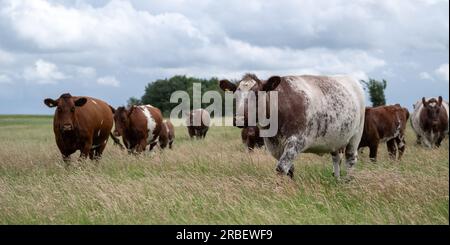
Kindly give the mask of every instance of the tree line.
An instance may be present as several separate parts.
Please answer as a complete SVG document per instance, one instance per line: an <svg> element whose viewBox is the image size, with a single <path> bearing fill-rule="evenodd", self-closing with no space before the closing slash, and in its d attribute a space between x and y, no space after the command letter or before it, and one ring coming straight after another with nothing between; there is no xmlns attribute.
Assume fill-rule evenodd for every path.
<svg viewBox="0 0 450 245"><path fill-rule="evenodd" d="M224 92L219 88L219 79L214 77L207 79L205 79L190 77L183 75L176 75L170 78L161 79L151 82L146 85L144 93L141 98L132 97L128 99L127 104L128 106L145 104L150 104L160 109L164 116L168 116L173 108L178 105L175 103L170 103L170 98L173 92L178 91L186 91L189 95L191 102L193 101L193 84L197 83L201 84L201 92L202 96L206 91L216 91L220 93L223 99ZM368 94L373 106L385 105L386 103L384 91L387 85L387 81L385 80L380 81L370 78L369 81L360 80ZM209 104L203 104L202 102L201 107L206 108ZM224 112L224 100L222 100L222 108Z"/></svg>

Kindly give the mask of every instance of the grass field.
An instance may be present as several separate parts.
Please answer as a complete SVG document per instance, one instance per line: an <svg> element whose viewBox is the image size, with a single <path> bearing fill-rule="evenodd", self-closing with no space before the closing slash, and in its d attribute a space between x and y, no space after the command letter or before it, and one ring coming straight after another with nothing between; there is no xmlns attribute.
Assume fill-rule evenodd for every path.
<svg viewBox="0 0 450 245"><path fill-rule="evenodd" d="M7 224L449 224L449 147L447 138L440 149L425 149L414 145L415 137L409 127L407 133L407 149L401 162L389 161L385 145L380 147L378 164L369 163L368 148L361 154L354 173L355 178L349 182L335 180L331 174L332 170L331 157L302 154L295 162L296 172L293 180L275 174L276 161L264 150L258 150L251 154L247 153L240 140L240 132L238 128L222 127L212 127L204 141L189 140L185 128L176 128L176 138L173 150L157 151L139 156L130 156L110 142L100 163L90 161L80 162L75 161L68 167L62 161L54 140L51 117L37 116L0 116L0 224ZM78 158L78 153L71 156L74 160Z"/></svg>

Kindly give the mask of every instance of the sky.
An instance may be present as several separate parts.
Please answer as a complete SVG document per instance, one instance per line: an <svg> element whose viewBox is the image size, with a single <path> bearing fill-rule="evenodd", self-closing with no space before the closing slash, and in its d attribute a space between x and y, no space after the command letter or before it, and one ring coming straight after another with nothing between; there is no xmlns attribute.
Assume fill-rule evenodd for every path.
<svg viewBox="0 0 450 245"><path fill-rule="evenodd" d="M325 75L348 74L360 79L374 78L387 80L386 97L388 105L398 103L410 109L413 103L421 98L442 95L447 101L449 96L449 0L361 0L357 1L339 0L230 0L226 1L208 0L123 1L45 0L22 1L18 0L0 0L0 114L51 114L55 111L42 104L45 98L57 98L63 93L91 96L104 100L114 106L124 105L130 96L141 97L147 84L157 79L169 78L174 75L184 75L202 78L237 79L247 72L254 73L262 80L274 75L320 74Z"/></svg>

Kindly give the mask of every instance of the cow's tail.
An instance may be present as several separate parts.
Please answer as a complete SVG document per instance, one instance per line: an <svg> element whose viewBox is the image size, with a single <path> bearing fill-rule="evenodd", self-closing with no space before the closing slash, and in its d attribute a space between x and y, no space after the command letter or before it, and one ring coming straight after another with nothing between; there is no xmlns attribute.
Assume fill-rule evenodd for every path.
<svg viewBox="0 0 450 245"><path fill-rule="evenodd" d="M124 149L124 147L121 143L119 139L120 138L118 138L115 136L114 135L111 131L110 134L110 136L114 142L115 145L117 145L122 149Z"/></svg>

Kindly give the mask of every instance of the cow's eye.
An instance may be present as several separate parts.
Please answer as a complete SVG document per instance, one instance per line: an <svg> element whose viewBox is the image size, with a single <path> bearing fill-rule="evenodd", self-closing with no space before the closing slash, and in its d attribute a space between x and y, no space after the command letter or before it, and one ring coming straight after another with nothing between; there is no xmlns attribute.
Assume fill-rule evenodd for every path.
<svg viewBox="0 0 450 245"><path fill-rule="evenodd" d="M57 110L58 112L62 112L62 109L58 107Z"/></svg>
<svg viewBox="0 0 450 245"><path fill-rule="evenodd" d="M71 112L74 112L75 111L75 107L72 107L71 110Z"/></svg>

